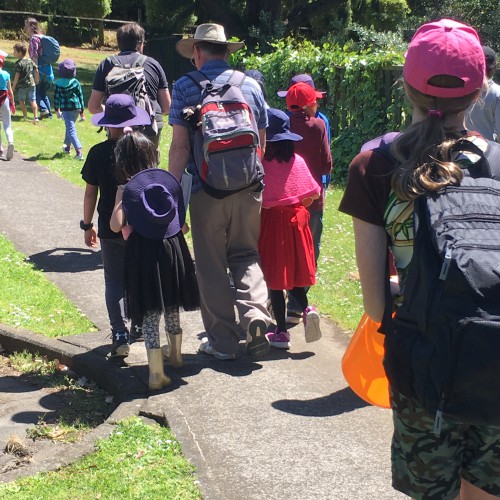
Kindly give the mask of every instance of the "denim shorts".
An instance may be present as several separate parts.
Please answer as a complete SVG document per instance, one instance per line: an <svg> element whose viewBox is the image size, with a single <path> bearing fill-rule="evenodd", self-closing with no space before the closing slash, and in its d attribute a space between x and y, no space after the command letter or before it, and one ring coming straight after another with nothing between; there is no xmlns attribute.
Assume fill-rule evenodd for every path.
<svg viewBox="0 0 500 500"><path fill-rule="evenodd" d="M34 86L32 87L26 87L18 88L16 92L16 96L18 100L18 101L27 102L25 101L31 102L36 101L36 87Z"/></svg>
<svg viewBox="0 0 500 500"><path fill-rule="evenodd" d="M391 453L392 461L392 477L393 487L415 499L436 500L453 500L459 494L461 478L492 495L500 496L500 427L473 425L458 422L444 416L441 433L438 437L433 432L435 415L422 408L413 400L402 395L393 393L392 399L394 430Z"/></svg>

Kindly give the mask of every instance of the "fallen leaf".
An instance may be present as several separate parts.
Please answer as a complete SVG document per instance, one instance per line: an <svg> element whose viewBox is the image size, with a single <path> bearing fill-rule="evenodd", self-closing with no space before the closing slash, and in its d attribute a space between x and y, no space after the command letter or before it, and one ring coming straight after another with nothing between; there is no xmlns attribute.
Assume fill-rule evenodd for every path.
<svg viewBox="0 0 500 500"><path fill-rule="evenodd" d="M137 459L140 458L145 454L144 450L139 450L137 454L133 455L135 456L133 457Z"/></svg>

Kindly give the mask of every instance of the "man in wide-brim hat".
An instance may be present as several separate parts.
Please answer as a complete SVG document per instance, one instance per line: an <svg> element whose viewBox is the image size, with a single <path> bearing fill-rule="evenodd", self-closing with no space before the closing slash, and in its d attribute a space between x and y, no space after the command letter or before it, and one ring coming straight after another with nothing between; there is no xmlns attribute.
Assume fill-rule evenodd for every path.
<svg viewBox="0 0 500 500"><path fill-rule="evenodd" d="M259 264L258 245L262 196L262 186L260 182L222 199L212 197L203 190L193 160L191 148L193 131L190 127L190 123L183 118L182 109L196 106L200 102L201 90L195 81L187 75L177 80L174 86L169 124L173 126L173 136L169 156L169 170L180 180L186 167L193 176L193 186L190 204L193 241L199 286L202 299L202 315L207 337L202 340L199 351L221 359L234 359L238 349L241 327L247 332L247 352L252 355L264 354L270 349L265 334L271 319L266 309L267 297L267 287ZM244 42L228 42L223 26L209 23L198 26L193 37L180 40L175 47L183 57L190 59L197 70L202 72L206 79L225 84L234 72L227 63L228 56L244 46ZM267 116L264 98L258 83L248 76L241 85L241 91L250 108L258 128L261 148L264 149ZM231 288L227 273L227 267L233 276L235 291ZM238 311L240 326L236 322L234 305Z"/></svg>

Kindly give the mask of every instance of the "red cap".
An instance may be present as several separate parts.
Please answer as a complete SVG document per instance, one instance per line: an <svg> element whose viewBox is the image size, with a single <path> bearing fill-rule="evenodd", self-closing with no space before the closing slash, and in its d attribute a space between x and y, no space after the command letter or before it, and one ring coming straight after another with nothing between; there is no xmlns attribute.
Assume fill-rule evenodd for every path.
<svg viewBox="0 0 500 500"><path fill-rule="evenodd" d="M5 57L3 54L0 54L0 67L2 67L4 63Z"/></svg>
<svg viewBox="0 0 500 500"><path fill-rule="evenodd" d="M316 103L316 100L323 98L324 94L315 90L309 85L303 82L299 82L289 88L287 92L286 99L287 106L290 111L295 111L302 110Z"/></svg>
<svg viewBox="0 0 500 500"><path fill-rule="evenodd" d="M481 88L485 78L485 58L479 38L475 30L470 26L448 19L441 20L424 24L417 30L410 43L406 54L403 72L404 80L411 86L423 94L445 98L461 97L472 93ZM463 86L456 88L447 88L434 86L429 83L430 78L440 75L453 76L462 80Z"/></svg>

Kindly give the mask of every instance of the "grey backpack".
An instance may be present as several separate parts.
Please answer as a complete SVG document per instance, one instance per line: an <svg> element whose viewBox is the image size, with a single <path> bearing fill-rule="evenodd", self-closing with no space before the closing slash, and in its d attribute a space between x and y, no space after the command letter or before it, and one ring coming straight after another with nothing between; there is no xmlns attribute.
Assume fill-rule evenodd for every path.
<svg viewBox="0 0 500 500"><path fill-rule="evenodd" d="M245 75L235 70L225 84L209 80L203 73L196 71L187 74L200 88L202 93L198 104L199 118L193 138L193 147L195 164L204 188L207 193L216 198L223 198L258 183L263 178L264 174L260 158L259 136L257 126L250 107L246 102L241 90Z"/></svg>

